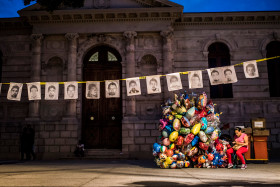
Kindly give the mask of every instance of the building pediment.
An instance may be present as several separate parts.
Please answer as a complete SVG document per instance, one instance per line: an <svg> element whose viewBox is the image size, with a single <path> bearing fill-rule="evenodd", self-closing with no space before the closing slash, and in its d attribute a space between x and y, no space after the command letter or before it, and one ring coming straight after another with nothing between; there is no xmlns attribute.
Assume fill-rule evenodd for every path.
<svg viewBox="0 0 280 187"><path fill-rule="evenodd" d="M83 9L107 9L134 8L153 8L170 7L168 8L176 7L183 8L183 6L172 2L167 0L85 0L84 5L83 7L79 8L74 8L63 6L59 7L58 11L59 10L64 10ZM21 10L18 12L31 11L41 11L46 9L37 3L33 5L32 5Z"/></svg>
<svg viewBox="0 0 280 187"><path fill-rule="evenodd" d="M158 19L173 20L177 19L182 15L183 11L183 6L180 5L167 0L85 0L84 7L75 9L67 7L61 7L51 13L46 11L38 3L28 7L19 11L20 16L32 24L34 23L53 22L57 23L68 22L85 22L116 21L137 20L142 19L147 20L151 19L153 20Z"/></svg>

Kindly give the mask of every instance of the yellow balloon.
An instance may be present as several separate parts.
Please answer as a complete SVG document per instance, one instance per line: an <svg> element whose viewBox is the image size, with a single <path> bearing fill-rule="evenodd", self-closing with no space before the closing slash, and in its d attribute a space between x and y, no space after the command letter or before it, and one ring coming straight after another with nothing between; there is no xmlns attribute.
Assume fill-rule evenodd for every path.
<svg viewBox="0 0 280 187"><path fill-rule="evenodd" d="M174 161L172 157L168 157L167 156L166 163L170 165L173 161Z"/></svg>
<svg viewBox="0 0 280 187"><path fill-rule="evenodd" d="M179 131L181 127L181 123L179 119L176 118L173 122L173 127L175 131Z"/></svg>
<svg viewBox="0 0 280 187"><path fill-rule="evenodd" d="M169 139L172 143L173 142L177 140L176 139L178 138L178 132L176 131L174 131L170 134Z"/></svg>
<svg viewBox="0 0 280 187"><path fill-rule="evenodd" d="M191 132L192 133L195 135L197 135L199 133L201 126L201 125L202 124L198 123L192 127Z"/></svg>

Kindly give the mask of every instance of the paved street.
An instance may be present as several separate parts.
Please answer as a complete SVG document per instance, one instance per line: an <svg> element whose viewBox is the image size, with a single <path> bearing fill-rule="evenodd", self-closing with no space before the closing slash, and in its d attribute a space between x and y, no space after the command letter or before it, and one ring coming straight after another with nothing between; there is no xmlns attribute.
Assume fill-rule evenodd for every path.
<svg viewBox="0 0 280 187"><path fill-rule="evenodd" d="M199 169L195 168L173 169L158 169L151 160L119 160L115 161L75 160L59 160L57 161L41 161L17 162L2 162L0 166L0 186L51 186L49 187L59 186L116 186L199 186L280 186L280 163L258 164L249 164L247 170L235 169Z"/></svg>

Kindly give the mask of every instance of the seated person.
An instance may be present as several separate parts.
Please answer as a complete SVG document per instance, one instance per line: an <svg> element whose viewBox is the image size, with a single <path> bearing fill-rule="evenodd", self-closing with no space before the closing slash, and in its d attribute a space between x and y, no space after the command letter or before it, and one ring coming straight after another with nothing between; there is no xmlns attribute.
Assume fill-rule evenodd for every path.
<svg viewBox="0 0 280 187"><path fill-rule="evenodd" d="M83 145L81 140L79 140L79 142L76 146L76 148L74 152L77 157L81 156L82 158L84 155L84 149L85 151L84 147L84 143Z"/></svg>
<svg viewBox="0 0 280 187"><path fill-rule="evenodd" d="M247 167L247 166L243 157L243 154L247 152L248 150L248 136L244 133L242 133L241 128L237 127L235 129L235 134L234 141L231 143L235 144L232 148L228 149L226 153L227 153L228 161L228 168L232 168L233 166L232 162L231 155L235 150L237 156L242 163L241 169L246 169Z"/></svg>

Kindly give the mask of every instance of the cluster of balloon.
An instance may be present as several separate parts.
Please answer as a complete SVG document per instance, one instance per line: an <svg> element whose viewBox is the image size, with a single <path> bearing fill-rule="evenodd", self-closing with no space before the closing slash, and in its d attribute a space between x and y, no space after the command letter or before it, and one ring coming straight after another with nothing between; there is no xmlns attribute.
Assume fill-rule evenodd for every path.
<svg viewBox="0 0 280 187"><path fill-rule="evenodd" d="M161 133L161 143L153 143L153 154L155 157L156 164L161 168L170 168L195 167L205 167L209 168L222 167L226 166L226 153L228 142L219 139L221 132L219 128L220 123L219 114L214 111L214 105L211 100L207 101L207 95L204 93L198 95L193 93L191 94L183 93L185 94L175 95L174 101L168 100L162 107L162 119L159 120L159 129Z"/></svg>

